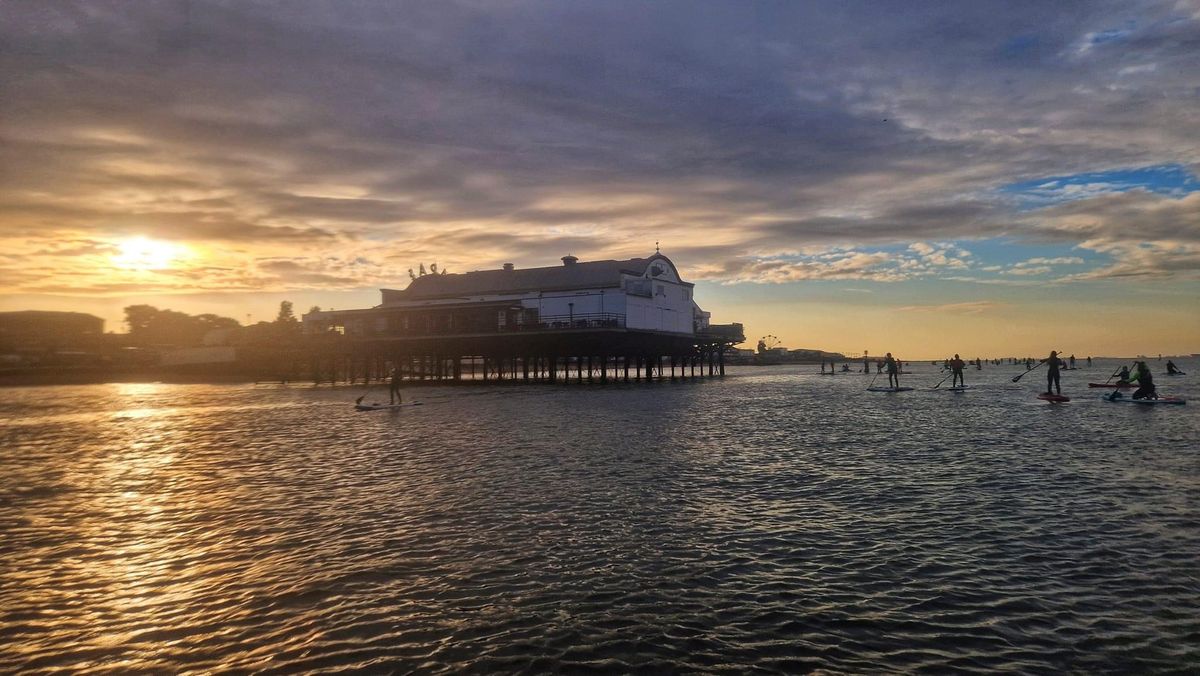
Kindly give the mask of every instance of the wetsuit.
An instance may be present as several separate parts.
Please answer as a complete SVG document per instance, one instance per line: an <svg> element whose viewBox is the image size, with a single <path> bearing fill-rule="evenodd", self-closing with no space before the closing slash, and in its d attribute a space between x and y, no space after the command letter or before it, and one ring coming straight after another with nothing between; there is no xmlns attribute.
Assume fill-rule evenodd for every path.
<svg viewBox="0 0 1200 676"><path fill-rule="evenodd" d="M952 386L959 385L965 385L965 377L963 371L965 364L961 359L956 358L956 359L950 361L949 365L952 371Z"/></svg>
<svg viewBox="0 0 1200 676"><path fill-rule="evenodd" d="M1166 365L1168 375L1169 374L1175 374L1180 372L1177 367L1173 362L1169 360Z"/></svg>
<svg viewBox="0 0 1200 676"><path fill-rule="evenodd" d="M897 360L890 358L885 361L889 378L889 386L899 388L899 381L898 374L899 370Z"/></svg>
<svg viewBox="0 0 1200 676"><path fill-rule="evenodd" d="M391 404L401 403L400 387L401 381L401 377L398 370L394 370L391 375L389 386L389 399Z"/></svg>
<svg viewBox="0 0 1200 676"><path fill-rule="evenodd" d="M1047 394L1054 392L1061 395L1060 373L1059 369L1060 361L1057 357L1052 357L1047 360L1048 371L1047 372Z"/></svg>
<svg viewBox="0 0 1200 676"><path fill-rule="evenodd" d="M1141 399L1146 398L1153 399L1157 399L1156 388L1154 384L1152 375L1149 369L1140 369L1138 373L1132 380L1137 381L1139 385L1138 389L1132 394L1132 399Z"/></svg>

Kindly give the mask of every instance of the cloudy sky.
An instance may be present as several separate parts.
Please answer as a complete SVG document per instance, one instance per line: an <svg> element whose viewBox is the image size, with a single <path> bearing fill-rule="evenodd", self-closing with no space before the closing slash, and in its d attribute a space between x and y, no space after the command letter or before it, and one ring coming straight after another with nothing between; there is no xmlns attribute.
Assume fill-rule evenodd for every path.
<svg viewBox="0 0 1200 676"><path fill-rule="evenodd" d="M271 318L280 299L338 309L375 305L379 287L403 287L410 267L434 262L451 271L554 264L567 252L586 260L649 255L659 241L718 321L743 321L751 339L774 334L789 346L930 356L1027 354L1056 348L1081 355L1200 352L1200 1L801 2L55 2L7 0L0 5L0 309L67 309L94 312L119 331L122 306L135 302L256 320Z"/></svg>

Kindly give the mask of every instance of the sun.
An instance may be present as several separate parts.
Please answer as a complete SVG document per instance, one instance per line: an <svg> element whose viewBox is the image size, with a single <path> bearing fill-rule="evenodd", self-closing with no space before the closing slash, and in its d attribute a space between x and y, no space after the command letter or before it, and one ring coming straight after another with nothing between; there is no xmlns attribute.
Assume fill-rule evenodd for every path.
<svg viewBox="0 0 1200 676"><path fill-rule="evenodd" d="M174 262L182 256L183 248L177 244L149 239L144 237L137 237L122 241L117 246L119 251L111 258L114 265L123 269L139 271L150 271L170 268Z"/></svg>

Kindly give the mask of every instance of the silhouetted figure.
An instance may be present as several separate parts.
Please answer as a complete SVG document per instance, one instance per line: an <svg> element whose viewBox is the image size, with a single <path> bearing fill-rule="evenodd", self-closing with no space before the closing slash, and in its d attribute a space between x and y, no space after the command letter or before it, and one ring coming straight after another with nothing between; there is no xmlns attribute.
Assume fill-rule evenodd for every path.
<svg viewBox="0 0 1200 676"><path fill-rule="evenodd" d="M398 368L393 368L390 375L389 388L389 400L392 405L402 403L401 393L400 395L401 375Z"/></svg>
<svg viewBox="0 0 1200 676"><path fill-rule="evenodd" d="M1050 355L1045 361L1048 367L1047 376L1047 387L1046 394L1056 394L1061 395L1060 372L1060 367L1061 361L1058 357L1056 351L1051 351Z"/></svg>
<svg viewBox="0 0 1200 676"><path fill-rule="evenodd" d="M1088 356L1086 359L1087 366L1090 367L1092 366L1092 357Z"/></svg>
<svg viewBox="0 0 1200 676"><path fill-rule="evenodd" d="M863 373L869 373L871 365L869 360L864 356L863 367Z"/></svg>
<svg viewBox="0 0 1200 676"><path fill-rule="evenodd" d="M959 354L955 353L954 358L947 363L952 371L952 387L958 385L965 385L965 378L963 370L966 363L960 358Z"/></svg>
<svg viewBox="0 0 1200 676"><path fill-rule="evenodd" d="M884 363L887 369L889 385L890 387L899 388L899 363L889 351L885 356Z"/></svg>
<svg viewBox="0 0 1200 676"><path fill-rule="evenodd" d="M1168 374L1173 375L1182 373L1173 362L1172 360L1168 360L1166 366Z"/></svg>
<svg viewBox="0 0 1200 676"><path fill-rule="evenodd" d="M1076 368L1076 358L1074 354L1073 354L1068 358L1069 366L1072 370Z"/></svg>
<svg viewBox="0 0 1200 676"><path fill-rule="evenodd" d="M1137 390L1132 394L1132 399L1158 399L1151 371L1144 361L1138 361L1135 365L1135 370L1130 382L1137 382L1139 386Z"/></svg>
<svg viewBox="0 0 1200 676"><path fill-rule="evenodd" d="M1118 384L1129 384L1130 378L1130 372L1128 366L1122 366L1118 375Z"/></svg>

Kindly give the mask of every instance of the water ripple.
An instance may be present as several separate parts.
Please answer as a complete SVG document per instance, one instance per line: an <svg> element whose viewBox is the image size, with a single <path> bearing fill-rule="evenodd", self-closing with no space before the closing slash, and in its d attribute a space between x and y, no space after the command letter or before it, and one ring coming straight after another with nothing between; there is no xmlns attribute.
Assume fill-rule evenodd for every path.
<svg viewBox="0 0 1200 676"><path fill-rule="evenodd" d="M354 389L134 384L0 390L0 671L143 672L208 671L342 671L454 673L641 672L1185 671L1200 664L1200 463L1196 407L1116 407L1080 389L1070 406L1043 405L1002 369L987 369L969 393L868 394L863 376L821 378L778 367L746 370L725 380L603 387L414 388L406 394L427 404L401 412L353 413ZM937 382L934 368L917 366L913 379ZM1187 382L1171 379L1177 395L1195 396Z"/></svg>

